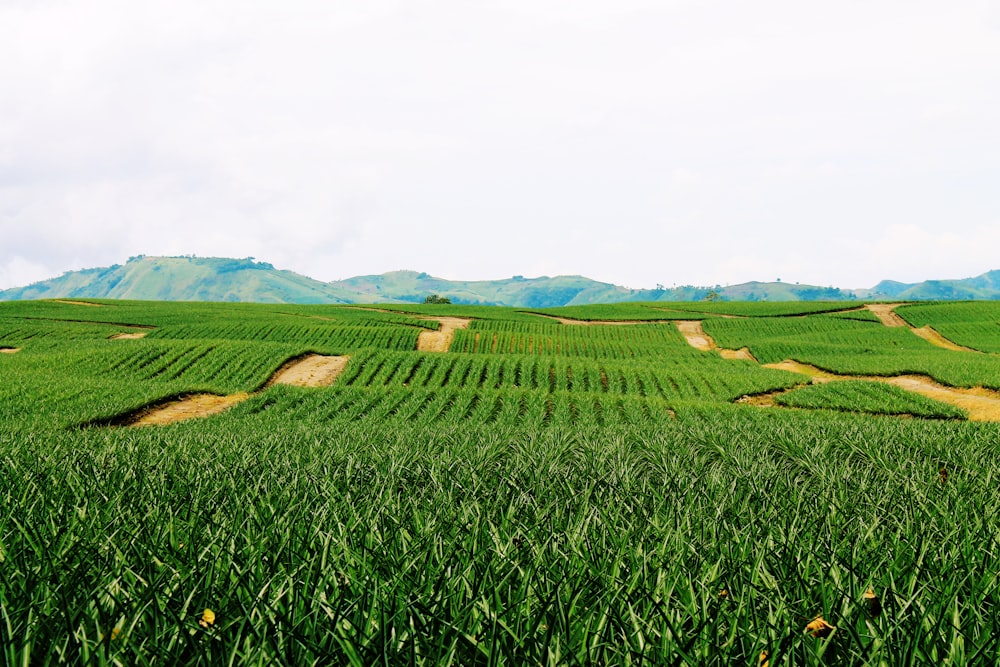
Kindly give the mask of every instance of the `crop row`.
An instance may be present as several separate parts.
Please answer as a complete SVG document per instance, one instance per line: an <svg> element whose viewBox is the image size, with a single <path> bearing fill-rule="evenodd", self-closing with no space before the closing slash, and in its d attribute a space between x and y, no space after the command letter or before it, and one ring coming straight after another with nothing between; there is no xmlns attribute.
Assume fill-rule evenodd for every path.
<svg viewBox="0 0 1000 667"><path fill-rule="evenodd" d="M442 389L387 387L338 387L320 392L307 392L273 389L238 408L233 416L237 418L242 414L266 411L276 419L315 423L344 420L353 422L363 420L428 424L480 425L495 424L533 428L555 425L575 424L580 427L589 426L656 424L670 418L672 413L667 403L659 399L620 395L581 394L562 391L545 394L524 389L480 390L446 388Z"/></svg>
<svg viewBox="0 0 1000 667"><path fill-rule="evenodd" d="M420 328L413 326L379 325L337 325L333 323L320 325L289 324L285 321L271 321L262 323L252 320L244 322L235 322L222 325L211 323L172 326L156 330L150 335L149 339L208 340L233 340L290 343L314 346L331 353L342 353L353 349L372 348L391 350L415 350Z"/></svg>
<svg viewBox="0 0 1000 667"><path fill-rule="evenodd" d="M119 327L102 323L45 321L5 318L0 320L0 345L13 347L22 346L29 343L34 346L52 347L62 341L74 341L103 339L123 330Z"/></svg>
<svg viewBox="0 0 1000 667"><path fill-rule="evenodd" d="M523 354L571 356L612 359L627 359L654 356L691 355L692 351L673 324L648 324L629 326L585 326L509 323L501 324L484 322L473 322L469 329L456 331L451 351L484 354Z"/></svg>
<svg viewBox="0 0 1000 667"><path fill-rule="evenodd" d="M508 307L456 304L446 305L418 304L399 305L394 303L379 307L400 317L407 315L415 317L458 317L479 320L502 322L521 322L530 323L537 322L540 318L527 312Z"/></svg>
<svg viewBox="0 0 1000 667"><path fill-rule="evenodd" d="M525 389L550 393L565 392L611 393L671 401L681 399L731 400L742 395L790 386L801 379L796 375L759 367L748 363L736 363L708 358L702 365L678 364L603 363L585 359L570 359L522 355L491 356L458 354L432 355L416 353L375 353L353 357L337 385L360 387L380 387L397 386L431 388L456 388L482 390Z"/></svg>
<svg viewBox="0 0 1000 667"><path fill-rule="evenodd" d="M741 317L782 317L831 313L857 308L858 303L847 301L780 301L764 302L742 301L718 301L716 302L686 302L663 304L668 307L677 310L694 312L709 316L730 315Z"/></svg>

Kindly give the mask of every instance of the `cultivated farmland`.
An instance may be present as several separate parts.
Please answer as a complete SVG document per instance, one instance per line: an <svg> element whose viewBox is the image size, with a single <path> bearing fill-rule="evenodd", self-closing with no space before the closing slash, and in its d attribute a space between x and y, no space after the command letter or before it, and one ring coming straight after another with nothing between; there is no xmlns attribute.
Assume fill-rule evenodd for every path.
<svg viewBox="0 0 1000 667"><path fill-rule="evenodd" d="M5 664L582 664L796 665L995 664L1000 654L1000 305L991 303L920 304L868 310L856 304L627 304L532 311L477 306L347 307L63 300L0 304L0 647Z"/></svg>

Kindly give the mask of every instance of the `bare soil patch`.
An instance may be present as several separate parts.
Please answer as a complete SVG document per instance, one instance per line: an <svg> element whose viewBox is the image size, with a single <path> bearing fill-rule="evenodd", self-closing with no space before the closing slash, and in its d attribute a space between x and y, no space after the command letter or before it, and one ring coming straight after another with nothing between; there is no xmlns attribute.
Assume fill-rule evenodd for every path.
<svg viewBox="0 0 1000 667"><path fill-rule="evenodd" d="M454 331L458 329L465 329L470 325L471 319L453 317L422 317L418 319L437 321L441 325L437 331L426 330L421 332L418 337L417 346L417 351L442 353L448 351L454 336Z"/></svg>
<svg viewBox="0 0 1000 667"><path fill-rule="evenodd" d="M348 356L327 356L316 354L306 356L291 360L282 366L272 377L265 386L278 384L305 387L321 387L331 385L345 368L349 360Z"/></svg>
<svg viewBox="0 0 1000 667"><path fill-rule="evenodd" d="M792 360L787 360L774 364L765 364L764 367L779 369L807 375L813 384L841 380L860 380L874 382L884 382L947 404L966 410L969 421L1000 421L1000 392L980 387L972 388L960 388L943 385L926 376L909 375L892 377L843 375L827 372L813 366ZM773 397L787 391L784 389L753 397L740 401L758 405L774 405Z"/></svg>
<svg viewBox="0 0 1000 667"><path fill-rule="evenodd" d="M718 348L715 341L704 331L701 320L676 320L675 324L677 328L691 346L702 351L710 351Z"/></svg>
<svg viewBox="0 0 1000 667"><path fill-rule="evenodd" d="M742 319L748 316L694 310L685 310L681 311L665 308L652 307L653 309L670 313L677 313L690 315L691 314L697 314L704 315L708 317L715 317L727 319Z"/></svg>
<svg viewBox="0 0 1000 667"><path fill-rule="evenodd" d="M818 383L841 379L864 379L858 377L842 375L828 372L811 365L792 360L785 360L779 363L763 364L764 367L797 373L809 376L811 383Z"/></svg>
<svg viewBox="0 0 1000 667"><path fill-rule="evenodd" d="M678 320L674 322L679 331L690 345L701 351L717 351L723 359L732 360L742 360L758 362L747 346L736 350L718 347L713 338L704 331L702 321L698 320Z"/></svg>
<svg viewBox="0 0 1000 667"><path fill-rule="evenodd" d="M85 301L66 299L53 299L51 302L71 305L75 305L91 307L103 307L103 304L94 303Z"/></svg>
<svg viewBox="0 0 1000 667"><path fill-rule="evenodd" d="M581 320L561 317L539 313L529 313L532 315L556 321L564 325L587 326L612 326L650 324L663 322L667 320Z"/></svg>
<svg viewBox="0 0 1000 667"><path fill-rule="evenodd" d="M757 360L750 351L748 347L744 347L737 350L718 348L721 358L729 360L743 360L757 362Z"/></svg>
<svg viewBox="0 0 1000 667"><path fill-rule="evenodd" d="M0 353L7 354L13 354L19 352L22 348L4 347L0 349Z"/></svg>
<svg viewBox="0 0 1000 667"><path fill-rule="evenodd" d="M867 304L865 307L879 318L883 325L889 327L909 327L909 325L904 319L894 312L895 308L904 304L889 303L891 304Z"/></svg>
<svg viewBox="0 0 1000 667"><path fill-rule="evenodd" d="M109 337L109 340L136 339L144 338L147 334L147 332L134 332L130 333L121 333L115 334Z"/></svg>
<svg viewBox="0 0 1000 667"><path fill-rule="evenodd" d="M938 383L927 377L921 376L901 376L882 380L896 386L966 410L970 421L986 421L993 422L1000 421L1000 393L980 387L970 389L950 387Z"/></svg>
<svg viewBox="0 0 1000 667"><path fill-rule="evenodd" d="M184 420L212 415L222 412L250 397L249 393L239 393L226 396L208 394L198 394L186 397L158 406L144 410L134 419L128 420L128 425L137 426L164 425Z"/></svg>
<svg viewBox="0 0 1000 667"><path fill-rule="evenodd" d="M892 327L907 327L916 335L939 347L953 351L970 352L978 352L980 351L959 345L949 340L928 325L920 328L913 327L900 316L894 312L894 308L904 304L867 304L865 307L876 315L885 326Z"/></svg>
<svg viewBox="0 0 1000 667"><path fill-rule="evenodd" d="M783 390L775 392L771 392L764 394L747 396L737 399L736 403L756 406L757 407L775 407L777 404L773 397L785 391Z"/></svg>
<svg viewBox="0 0 1000 667"><path fill-rule="evenodd" d="M917 328L911 328L911 331L918 336L939 347L953 351L970 352L980 352L977 350L962 346L947 339L934 329L928 325L928 326Z"/></svg>

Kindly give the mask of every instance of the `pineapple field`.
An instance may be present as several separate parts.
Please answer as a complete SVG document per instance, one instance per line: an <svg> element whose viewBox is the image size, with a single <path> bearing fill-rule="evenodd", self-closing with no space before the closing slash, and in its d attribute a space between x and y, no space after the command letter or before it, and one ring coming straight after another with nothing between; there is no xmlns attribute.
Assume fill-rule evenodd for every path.
<svg viewBox="0 0 1000 667"><path fill-rule="evenodd" d="M62 300L0 303L0 653L5 664L684 665L980 665L997 663L1000 651L1000 303L630 303L535 310L459 305L327 306Z"/></svg>

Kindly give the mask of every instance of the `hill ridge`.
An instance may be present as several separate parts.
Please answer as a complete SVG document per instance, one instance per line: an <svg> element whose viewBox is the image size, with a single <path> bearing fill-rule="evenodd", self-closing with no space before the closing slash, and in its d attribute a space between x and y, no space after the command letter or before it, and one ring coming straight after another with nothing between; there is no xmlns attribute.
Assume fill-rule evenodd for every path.
<svg viewBox="0 0 1000 667"><path fill-rule="evenodd" d="M317 304L386 303L418 303L432 293L447 297L455 303L540 308L635 301L695 301L714 299L729 301L900 300L1000 300L1000 270L990 271L975 277L953 280L928 280L914 284L885 279L870 289L847 289L787 283L754 281L728 286L682 286L670 288L633 289L576 275L525 277L518 274L507 279L462 281L439 278L428 273L407 269L324 282L250 258L138 255L125 263L66 272L58 277L24 286L0 291L0 301L66 298L81 298Z"/></svg>

